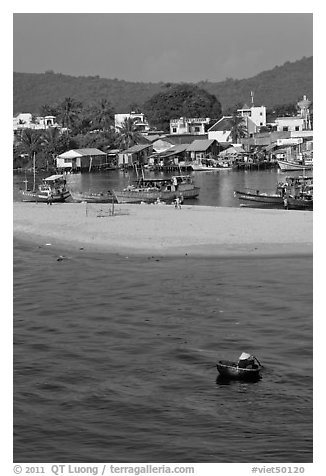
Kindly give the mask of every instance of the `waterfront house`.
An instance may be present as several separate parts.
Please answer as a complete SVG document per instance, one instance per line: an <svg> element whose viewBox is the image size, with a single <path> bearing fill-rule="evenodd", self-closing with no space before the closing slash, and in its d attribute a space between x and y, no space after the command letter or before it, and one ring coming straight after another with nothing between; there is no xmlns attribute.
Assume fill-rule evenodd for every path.
<svg viewBox="0 0 326 476"><path fill-rule="evenodd" d="M242 148L240 144L239 144L227 148L227 149L222 150L219 154L218 158L223 162L228 162L226 163L232 164L236 161L240 159L245 161L249 160L244 149Z"/></svg>
<svg viewBox="0 0 326 476"><path fill-rule="evenodd" d="M156 152L163 152L169 149L173 146L178 145L189 145L195 140L208 140L208 134L202 134L198 135L194 134L168 134L163 137L158 138L157 140L153 141L153 147Z"/></svg>
<svg viewBox="0 0 326 476"><path fill-rule="evenodd" d="M137 165L144 165L148 163L148 157L152 154L153 150L153 144L138 144L119 152L118 157L118 165L121 167L132 167L136 164Z"/></svg>
<svg viewBox="0 0 326 476"><path fill-rule="evenodd" d="M86 148L82 149L72 149L68 151L57 156L56 159L57 169L64 171L90 171L93 169L99 169L107 166L107 154L99 149L93 148Z"/></svg>
<svg viewBox="0 0 326 476"><path fill-rule="evenodd" d="M186 149L188 157L191 161L200 161L203 159L212 159L216 158L218 154L221 149L219 146L218 141L214 139L208 139L204 140L194 140Z"/></svg>
<svg viewBox="0 0 326 476"><path fill-rule="evenodd" d="M188 144L178 144L180 145L175 145L166 150L162 152L153 154L149 160L149 165L169 166L174 165L178 165L180 161L185 161L185 159L187 154L187 150Z"/></svg>

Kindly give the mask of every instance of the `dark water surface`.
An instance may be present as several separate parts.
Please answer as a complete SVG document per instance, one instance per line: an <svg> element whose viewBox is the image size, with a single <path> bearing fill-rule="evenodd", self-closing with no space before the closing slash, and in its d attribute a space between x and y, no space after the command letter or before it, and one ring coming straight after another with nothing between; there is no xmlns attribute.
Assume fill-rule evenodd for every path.
<svg viewBox="0 0 326 476"><path fill-rule="evenodd" d="M67 260L57 261L58 255L68 253L40 243L28 244L16 241L14 249L14 462L102 462L209 462L213 463L248 462L312 462L312 257L179 259L149 257L144 258L71 252ZM253 352L265 366L262 380L256 383L233 382L227 385L217 382L216 360L235 358L243 351Z"/></svg>

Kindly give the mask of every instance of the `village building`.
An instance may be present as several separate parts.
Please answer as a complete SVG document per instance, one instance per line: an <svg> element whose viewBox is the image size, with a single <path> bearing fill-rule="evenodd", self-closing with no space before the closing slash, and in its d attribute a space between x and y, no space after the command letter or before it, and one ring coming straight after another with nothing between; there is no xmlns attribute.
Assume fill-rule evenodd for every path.
<svg viewBox="0 0 326 476"><path fill-rule="evenodd" d="M279 117L275 119L276 130L279 131L288 132L299 131L303 131L305 123L304 118L297 116L293 116L295 117Z"/></svg>
<svg viewBox="0 0 326 476"><path fill-rule="evenodd" d="M148 163L148 157L152 154L153 150L153 144L139 144L131 147L122 151L118 155L118 163L119 167L132 167L135 165L144 165Z"/></svg>
<svg viewBox="0 0 326 476"><path fill-rule="evenodd" d="M206 128L210 122L210 118L193 118L181 117L178 119L170 119L170 134L203 134L206 132Z"/></svg>
<svg viewBox="0 0 326 476"><path fill-rule="evenodd" d="M215 139L215 140L219 142L230 143L232 142L231 130L232 130L231 120L232 116L223 116L222 118L218 120L215 124L208 129L208 139L211 140Z"/></svg>
<svg viewBox="0 0 326 476"><path fill-rule="evenodd" d="M141 132L145 132L150 131L150 127L146 118L144 114L142 113L137 113L132 111L131 113L123 114L116 114L114 115L115 127L116 132L118 132L125 119L132 119L137 130Z"/></svg>
<svg viewBox="0 0 326 476"><path fill-rule="evenodd" d="M44 130L53 127L58 127L55 116L50 116L52 115L41 117L43 116L34 116L30 113L21 113L16 115L13 119L13 131L28 129L33 129Z"/></svg>
<svg viewBox="0 0 326 476"><path fill-rule="evenodd" d="M72 149L66 152L61 154L56 157L56 162L58 170L63 171L71 171L75 172L80 171L90 171L93 169L99 169L105 167L107 164L107 154L98 149L94 148L85 148L83 149Z"/></svg>
<svg viewBox="0 0 326 476"><path fill-rule="evenodd" d="M191 161L200 161L203 159L216 159L217 156L221 149L218 143L215 139L208 139L206 140L196 140L191 143L187 148L187 155Z"/></svg>
<svg viewBox="0 0 326 476"><path fill-rule="evenodd" d="M237 108L237 113L240 117L249 118L252 123L256 126L256 128L255 132L257 132L261 126L266 126L266 107L264 106L257 106L251 105L253 106L249 107L245 104L242 108L238 109Z"/></svg>

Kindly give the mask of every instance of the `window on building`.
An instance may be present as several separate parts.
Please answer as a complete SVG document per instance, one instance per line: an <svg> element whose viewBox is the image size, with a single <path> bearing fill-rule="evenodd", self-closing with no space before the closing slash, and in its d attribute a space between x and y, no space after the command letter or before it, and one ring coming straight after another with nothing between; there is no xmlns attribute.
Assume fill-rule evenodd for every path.
<svg viewBox="0 0 326 476"><path fill-rule="evenodd" d="M264 115L262 114L264 113L260 112L260 116Z"/></svg>
<svg viewBox="0 0 326 476"><path fill-rule="evenodd" d="M295 131L299 131L300 129L300 127L299 126L295 126Z"/></svg>
<svg viewBox="0 0 326 476"><path fill-rule="evenodd" d="M69 159L65 158L64 161L64 163L71 163L71 159L67 158Z"/></svg>
<svg viewBox="0 0 326 476"><path fill-rule="evenodd" d="M200 127L199 126L195 126L194 131L196 132L200 132Z"/></svg>
<svg viewBox="0 0 326 476"><path fill-rule="evenodd" d="M289 127L287 126L283 126L283 131L285 132L289 131Z"/></svg>
<svg viewBox="0 0 326 476"><path fill-rule="evenodd" d="M172 130L173 133L176 133L177 132L177 128L175 127L173 127Z"/></svg>

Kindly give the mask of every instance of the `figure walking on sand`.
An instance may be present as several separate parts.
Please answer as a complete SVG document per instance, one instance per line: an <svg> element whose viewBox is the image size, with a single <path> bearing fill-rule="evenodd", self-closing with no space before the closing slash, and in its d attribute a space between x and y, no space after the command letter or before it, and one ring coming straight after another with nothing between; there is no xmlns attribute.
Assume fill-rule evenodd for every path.
<svg viewBox="0 0 326 476"><path fill-rule="evenodd" d="M181 209L181 202L179 197L176 197L175 202L175 208L180 209Z"/></svg>

